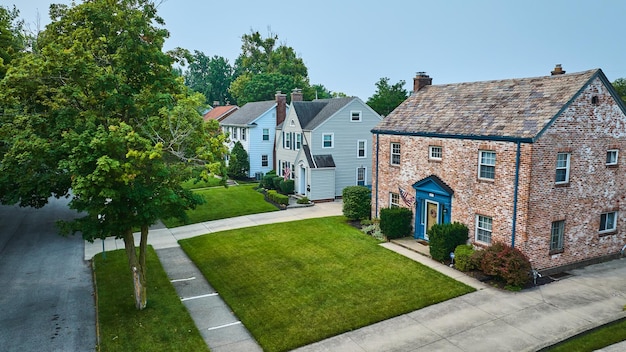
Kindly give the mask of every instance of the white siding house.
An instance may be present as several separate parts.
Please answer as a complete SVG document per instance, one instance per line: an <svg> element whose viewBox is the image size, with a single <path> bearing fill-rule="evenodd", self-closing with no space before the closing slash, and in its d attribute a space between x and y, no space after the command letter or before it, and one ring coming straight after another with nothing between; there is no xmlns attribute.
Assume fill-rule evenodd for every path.
<svg viewBox="0 0 626 352"><path fill-rule="evenodd" d="M331 200L341 196L344 187L358 185L370 186L372 181L371 172L372 159L371 152L372 135L370 131L383 119L361 100L355 97L347 98L323 99L311 101L292 101L284 122L277 127L276 150L277 174L282 175L288 173L290 178L294 179L296 193L304 195L314 201Z"/></svg>

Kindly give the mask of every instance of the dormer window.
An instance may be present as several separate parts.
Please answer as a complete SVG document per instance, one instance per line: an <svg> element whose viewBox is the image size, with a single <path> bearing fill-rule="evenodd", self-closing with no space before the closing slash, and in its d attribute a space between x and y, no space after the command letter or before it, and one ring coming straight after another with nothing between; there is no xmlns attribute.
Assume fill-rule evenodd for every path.
<svg viewBox="0 0 626 352"><path fill-rule="evenodd" d="M598 96L593 96L591 99L591 103L594 105L598 105L599 104L599 100Z"/></svg>

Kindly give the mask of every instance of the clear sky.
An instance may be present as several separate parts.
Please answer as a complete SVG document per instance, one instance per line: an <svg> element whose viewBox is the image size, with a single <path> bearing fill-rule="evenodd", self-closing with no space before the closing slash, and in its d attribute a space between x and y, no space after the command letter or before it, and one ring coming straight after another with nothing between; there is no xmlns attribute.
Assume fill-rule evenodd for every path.
<svg viewBox="0 0 626 352"><path fill-rule="evenodd" d="M164 18L171 37L166 41L165 49L180 47L226 58L232 65L241 51L241 36L255 29L266 37L270 32L278 35L280 42L293 48L307 66L311 84L322 84L331 91L340 92L366 100L376 91L375 82L387 76L392 84L404 79L408 91L412 91L412 80L417 71L424 71L433 78L433 84L440 84L549 75L555 64L561 64L566 72L577 72L600 67L611 81L626 77L626 49L624 41L626 26L626 0L395 0L363 0L269 1L247 0L210 1L204 0L167 0L159 6L159 15ZM34 27L39 12L41 26L48 23L48 7L51 2L67 3L71 0L0 0L0 5L16 5L24 19Z"/></svg>

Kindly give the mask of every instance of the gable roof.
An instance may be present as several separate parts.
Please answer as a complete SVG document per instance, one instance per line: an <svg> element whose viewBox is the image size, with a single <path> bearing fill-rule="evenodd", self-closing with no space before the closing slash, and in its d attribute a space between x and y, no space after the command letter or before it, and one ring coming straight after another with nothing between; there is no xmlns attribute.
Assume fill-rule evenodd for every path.
<svg viewBox="0 0 626 352"><path fill-rule="evenodd" d="M292 105L300 122L300 125L303 130L313 130L330 117L349 103L357 98L354 97L347 97L343 98L319 99L312 101L300 101L292 102Z"/></svg>
<svg viewBox="0 0 626 352"><path fill-rule="evenodd" d="M321 155L312 155L311 151L308 145L304 144L302 146L302 152L305 156L308 164L310 168L332 168L336 167L333 156L329 154Z"/></svg>
<svg viewBox="0 0 626 352"><path fill-rule="evenodd" d="M452 138L460 138L521 141L530 142L534 141L578 95L595 78L599 76L605 84L611 85L599 68L582 72L539 77L425 86L402 103L371 131L374 133Z"/></svg>
<svg viewBox="0 0 626 352"><path fill-rule="evenodd" d="M232 125L245 126L251 123L264 113L266 112L276 105L276 101L270 100L271 101L251 102L247 103L236 111L221 121L222 124L227 125Z"/></svg>
<svg viewBox="0 0 626 352"><path fill-rule="evenodd" d="M225 106L216 106L203 115L204 120L207 121L214 119L220 121L226 117L239 109L239 107L235 105L227 105Z"/></svg>

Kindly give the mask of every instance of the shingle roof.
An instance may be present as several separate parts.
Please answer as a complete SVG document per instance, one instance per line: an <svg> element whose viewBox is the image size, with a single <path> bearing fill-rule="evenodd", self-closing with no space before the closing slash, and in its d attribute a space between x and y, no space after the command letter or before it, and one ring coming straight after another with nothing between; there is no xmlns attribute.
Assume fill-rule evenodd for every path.
<svg viewBox="0 0 626 352"><path fill-rule="evenodd" d="M297 101L292 103L297 115L303 130L313 130L327 119L356 98L352 97L347 97L345 98L319 99L312 101Z"/></svg>
<svg viewBox="0 0 626 352"><path fill-rule="evenodd" d="M225 106L217 106L210 110L206 113L203 116L204 120L207 121L211 119L215 119L219 121L221 120L238 109L239 109L239 107L235 105L227 105Z"/></svg>
<svg viewBox="0 0 626 352"><path fill-rule="evenodd" d="M386 117L371 131L375 133L454 137L487 137L497 139L524 139L531 140L540 134L551 122L589 82L599 74L603 75L600 68L583 72L539 77L427 86L412 95Z"/></svg>
<svg viewBox="0 0 626 352"><path fill-rule="evenodd" d="M247 125L253 121L261 115L271 109L276 103L276 101L272 100L271 101L251 102L247 103L236 111L221 121L222 124L227 125L236 125L243 126Z"/></svg>

